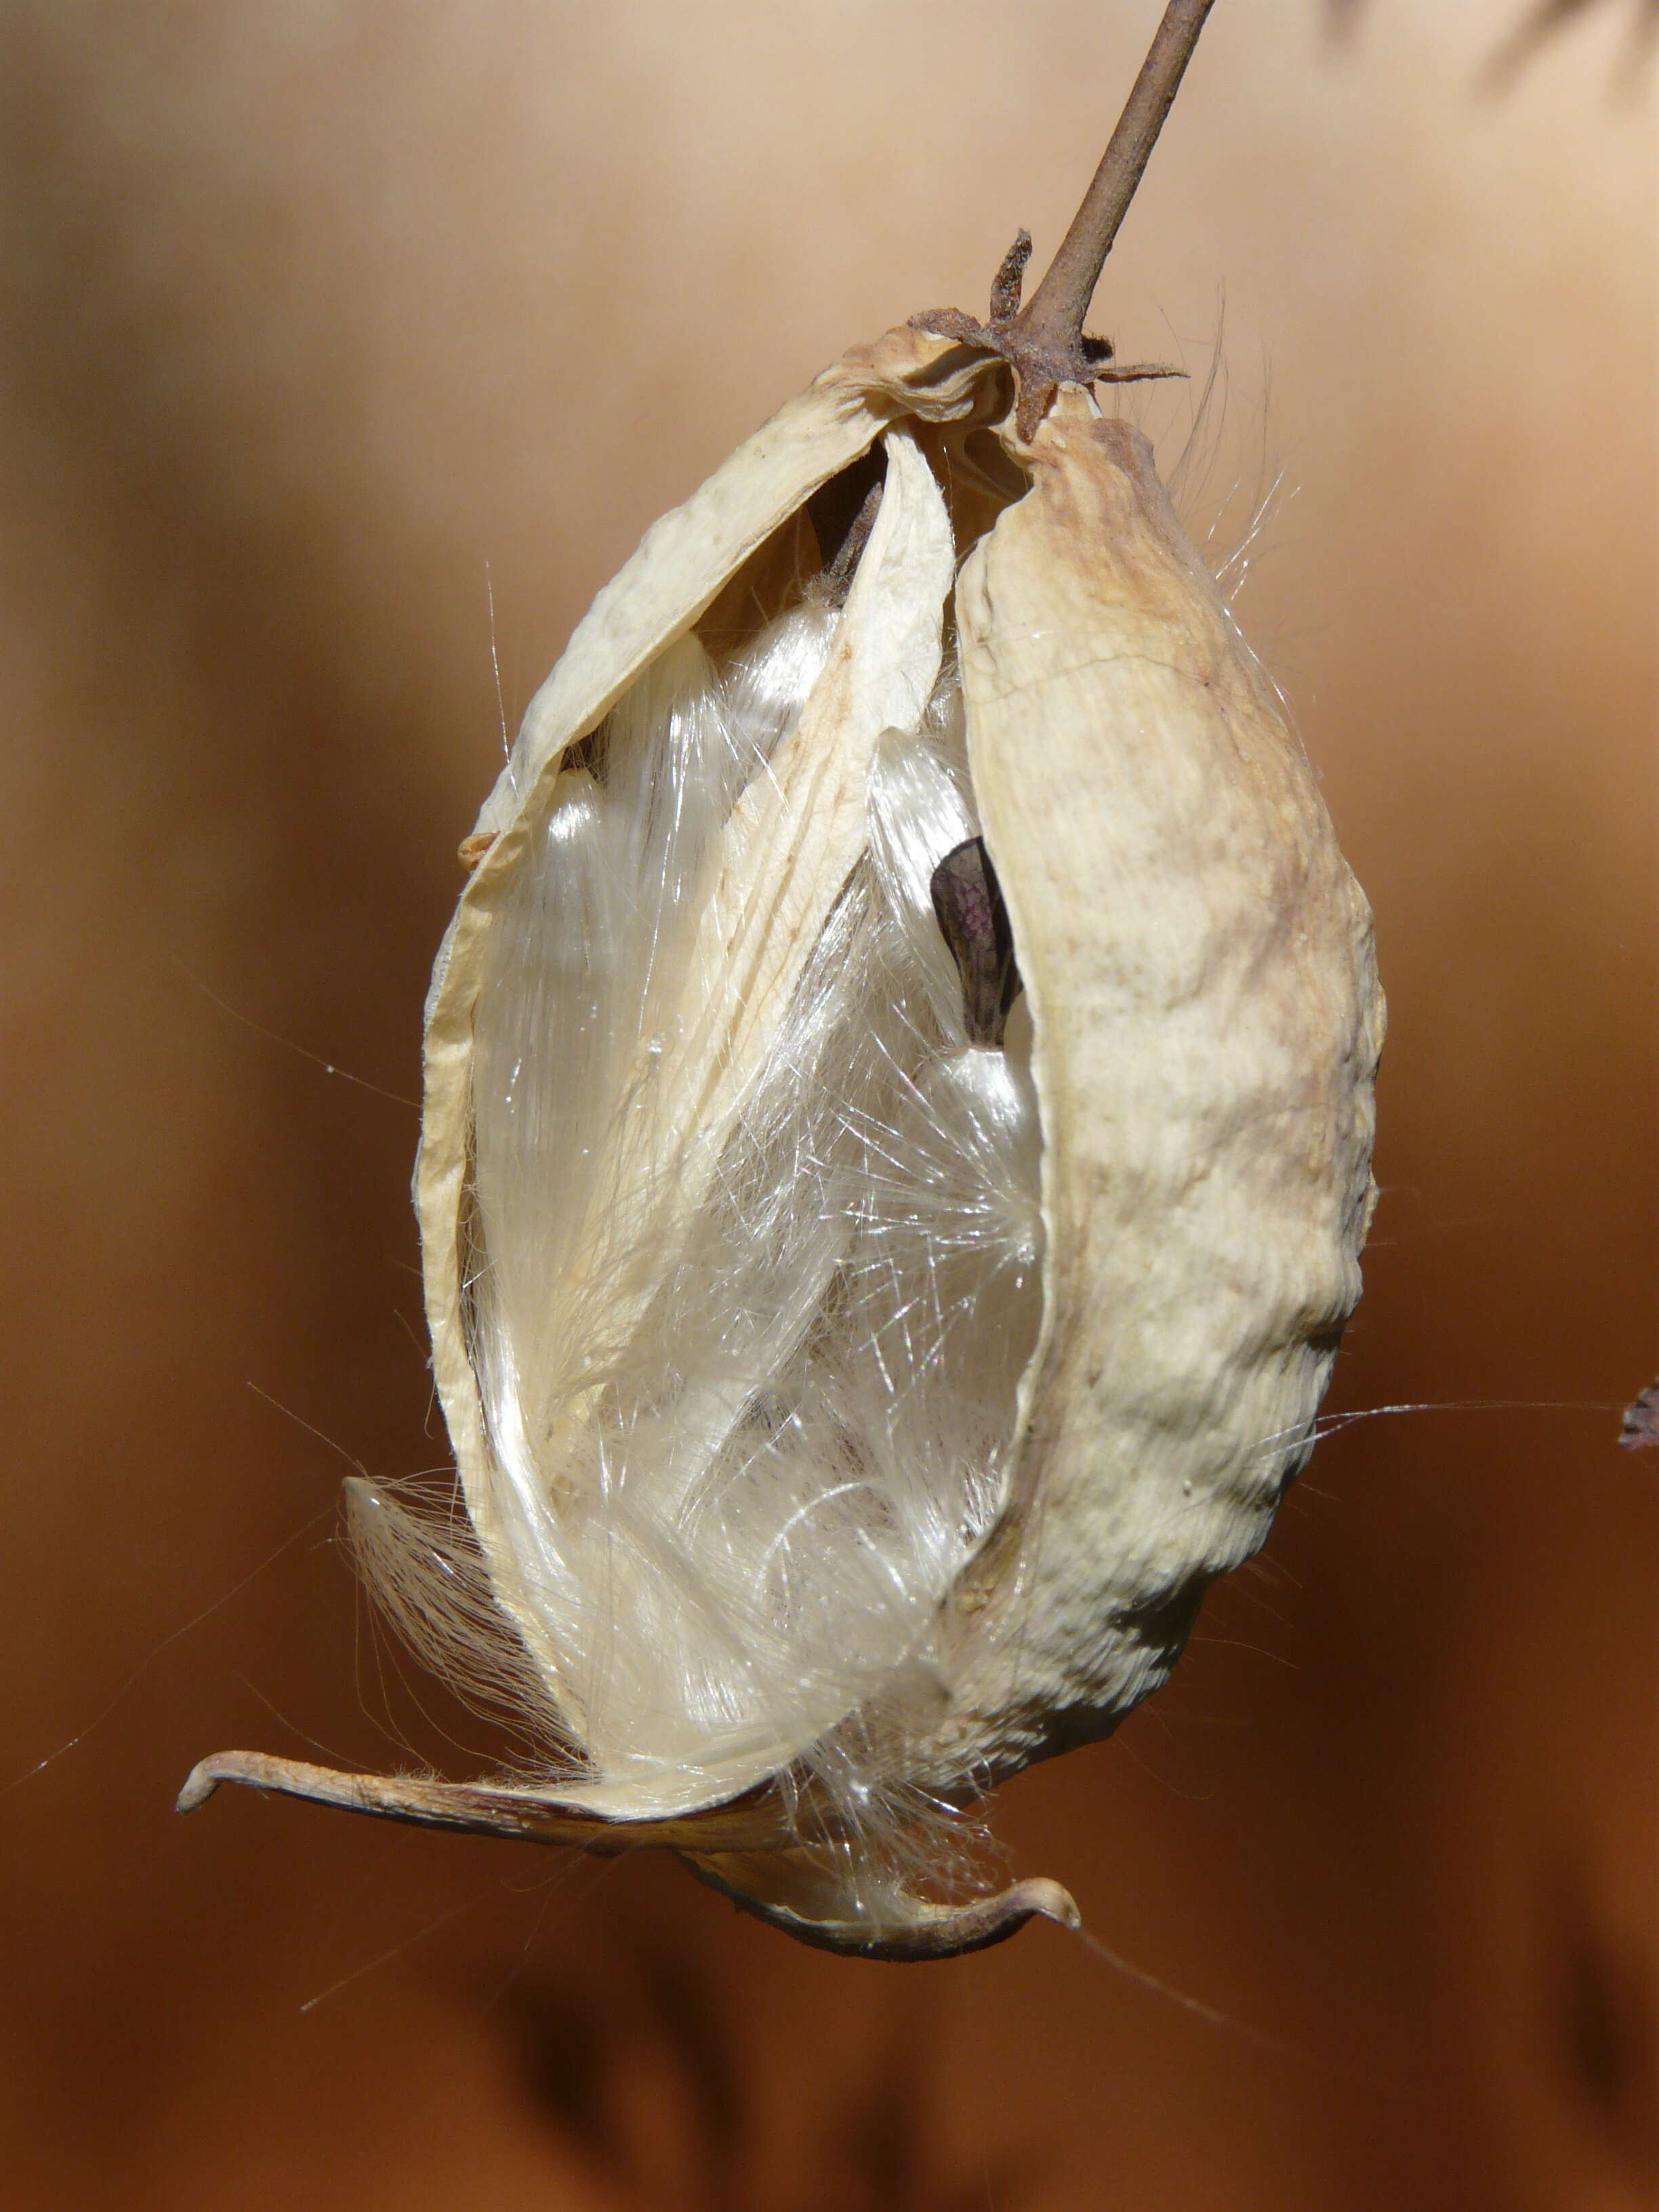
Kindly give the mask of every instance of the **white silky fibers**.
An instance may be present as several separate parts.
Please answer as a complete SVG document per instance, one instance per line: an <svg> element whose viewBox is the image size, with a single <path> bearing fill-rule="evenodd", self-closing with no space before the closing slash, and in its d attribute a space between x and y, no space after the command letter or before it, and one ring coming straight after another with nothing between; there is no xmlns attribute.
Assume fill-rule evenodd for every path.
<svg viewBox="0 0 1659 2212"><path fill-rule="evenodd" d="M964 757L960 688L948 661L915 726L879 737L866 775L866 848L799 974L769 1049L741 1074L732 1109L706 1120L687 1105L698 997L689 994L735 807L781 766L843 620L817 578L723 666L691 632L659 656L572 757L493 921L475 1030L468 1327L489 1444L491 1507L516 1585L494 1593L461 1522L440 1528L383 1490L358 1491L356 1541L396 1624L464 1691L541 1718L542 1745L580 1743L580 1778L618 1789L641 1813L668 1814L787 1769L814 1833L900 1826L903 1734L928 1711L938 1611L1001 1505L1017 1389L1040 1322L1039 1136L1026 1024L1015 1013L1006 1047L969 1041L960 977L932 902L934 868L978 830Z"/></svg>

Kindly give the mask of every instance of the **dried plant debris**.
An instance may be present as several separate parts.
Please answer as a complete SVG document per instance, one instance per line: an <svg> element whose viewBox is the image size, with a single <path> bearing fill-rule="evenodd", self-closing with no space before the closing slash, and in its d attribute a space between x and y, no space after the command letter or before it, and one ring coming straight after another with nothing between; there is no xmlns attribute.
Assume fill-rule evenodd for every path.
<svg viewBox="0 0 1659 2212"><path fill-rule="evenodd" d="M1619 1441L1624 1449L1632 1450L1650 1448L1659 1448L1659 1380L1640 1393L1625 1411Z"/></svg>
<svg viewBox="0 0 1659 2212"><path fill-rule="evenodd" d="M416 1185L434 1366L465 1510L362 1483L350 1494L360 1557L387 1615L464 1694L507 1713L529 1747L517 1775L469 1784L350 1775L236 1753L203 1763L185 1801L228 1779L404 1819L611 1850L663 1844L727 1896L805 1941L871 1957L932 1958L998 1941L1033 1917L1077 1921L1057 1883L990 1880L974 1808L1008 1775L1110 1729L1169 1674L1210 1581L1255 1553L1309 1450L1370 1218L1373 1079L1382 1027L1370 921L1303 754L1133 428L1103 415L1075 365L1083 303L1048 288L1021 312L1006 270L990 326L902 327L842 356L643 540L537 696L467 848L474 866L439 958L427 1011L425 1108ZM1179 0L1103 167L1125 204L1205 9Z"/></svg>

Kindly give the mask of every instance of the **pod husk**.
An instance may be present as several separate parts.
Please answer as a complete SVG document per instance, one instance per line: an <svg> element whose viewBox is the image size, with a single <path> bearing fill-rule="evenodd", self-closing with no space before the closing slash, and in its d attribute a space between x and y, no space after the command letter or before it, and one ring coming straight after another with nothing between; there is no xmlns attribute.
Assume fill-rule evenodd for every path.
<svg viewBox="0 0 1659 2212"><path fill-rule="evenodd" d="M1169 504L1145 440L1068 386L1028 440L1016 428L1008 368L988 353L907 326L844 356L652 532L584 620L532 707L467 849L478 859L439 957L426 1015L426 1107L416 1182L434 1371L471 1520L495 1594L534 1658L554 1673L495 1512L468 1316L472 1029L491 920L553 799L564 762L653 659L699 619L823 486L888 434L889 488L846 610L863 656L826 709L808 784L762 793L771 817L733 852L760 855L750 882L729 880L694 988L725 1007L720 1047L684 1070L688 1109L717 1121L730 1065L766 1053L770 1021L861 852L860 781L874 737L927 690L940 651L916 605L948 591L953 553L902 486L927 455L947 479L962 551L953 605L973 786L1029 996L1042 1134L1043 1321L1019 1390L1004 1507L942 1607L935 1691L908 1723L902 1764L917 1790L958 1805L1031 1761L1107 1732L1169 1674L1210 1581L1255 1551L1307 1450L1340 1330L1358 1294L1358 1258L1370 1215L1373 1080L1382 1024L1368 911L1278 702ZM1076 1907L1054 1883L1018 1883L998 1897L942 1906L895 1880L842 1881L836 1854L802 1848L799 1782L787 1758L708 1771L673 1799L597 1780L542 1788L412 1784L407 1817L608 1847L657 1841L683 1850L706 1880L803 1939L866 1955L927 1958L1000 1939L1036 1913L1073 1923ZM349 1781L230 1753L197 1770L191 1802L223 1778L350 1802ZM998 477L950 468L967 428L993 424L1006 459ZM552 1692L580 1744L580 1705L556 1680ZM372 1778L384 1813L400 1785Z"/></svg>

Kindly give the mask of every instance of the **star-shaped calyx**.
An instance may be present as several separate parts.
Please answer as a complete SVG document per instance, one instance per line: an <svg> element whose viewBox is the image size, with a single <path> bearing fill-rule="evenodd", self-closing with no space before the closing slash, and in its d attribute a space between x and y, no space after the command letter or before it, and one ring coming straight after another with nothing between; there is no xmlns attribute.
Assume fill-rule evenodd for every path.
<svg viewBox="0 0 1659 2212"><path fill-rule="evenodd" d="M1021 307L1024 273L1032 250L1031 235L1022 228L1000 264L991 288L989 319L982 323L955 307L928 311L910 318L911 327L987 350L1007 361L1015 372L1018 384L1016 425L1021 441L1030 441L1061 384L1120 383L1185 374L1182 368L1162 363L1118 364L1110 339L1073 332L1032 312L1041 305L1040 293L1025 310Z"/></svg>

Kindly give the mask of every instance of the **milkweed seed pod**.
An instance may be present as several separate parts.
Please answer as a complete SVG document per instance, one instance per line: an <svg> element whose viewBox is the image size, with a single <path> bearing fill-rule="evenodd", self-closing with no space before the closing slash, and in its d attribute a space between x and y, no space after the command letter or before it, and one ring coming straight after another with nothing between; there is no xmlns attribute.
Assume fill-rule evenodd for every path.
<svg viewBox="0 0 1659 2212"><path fill-rule="evenodd" d="M471 1785L350 1775L234 1753L198 1767L184 1802L228 1778L424 1822L612 1850L663 1844L735 1899L810 1942L878 1956L934 1956L999 1939L1036 1912L1075 1923L1067 1893L1040 1880L988 1893L958 1842L986 1792L1029 1763L1107 1733L1170 1673L1209 1581L1255 1553L1310 1442L1339 1334L1358 1297L1381 1020L1368 911L1279 706L1169 503L1145 439L1067 382L1044 408L978 326L940 318L848 353L653 529L583 621L538 696L464 854L472 862L426 1010L426 1104L416 1185L435 1370L465 1514L360 1483L352 1501L359 1553L392 1619L460 1690L507 1709L533 1745L521 1776Z"/></svg>

